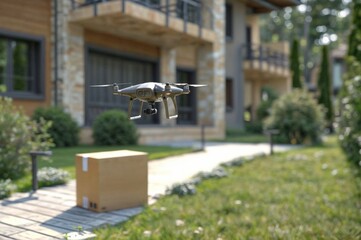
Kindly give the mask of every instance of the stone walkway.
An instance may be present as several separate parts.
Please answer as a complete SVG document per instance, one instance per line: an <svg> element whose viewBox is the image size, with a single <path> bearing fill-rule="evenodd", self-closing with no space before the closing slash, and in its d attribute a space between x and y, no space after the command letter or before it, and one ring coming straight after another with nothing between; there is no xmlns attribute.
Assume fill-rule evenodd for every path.
<svg viewBox="0 0 361 240"><path fill-rule="evenodd" d="M14 194L11 198L0 201L0 239L63 239L65 234L74 231L79 225L85 230L90 230L96 227L108 224L113 225L120 223L141 212L143 208L135 208L115 211L104 213L97 213L76 207L75 200L75 181L71 181L68 185L40 189L35 194L21 193ZM150 203L154 202L153 196L163 195L166 189L175 183L186 181L200 171L210 171L221 163L230 161L237 158L269 153L269 144L241 144L211 143L206 146L205 151L171 157L161 160L149 162L148 169L148 192ZM282 151L290 149L290 146L275 146L275 151Z"/></svg>

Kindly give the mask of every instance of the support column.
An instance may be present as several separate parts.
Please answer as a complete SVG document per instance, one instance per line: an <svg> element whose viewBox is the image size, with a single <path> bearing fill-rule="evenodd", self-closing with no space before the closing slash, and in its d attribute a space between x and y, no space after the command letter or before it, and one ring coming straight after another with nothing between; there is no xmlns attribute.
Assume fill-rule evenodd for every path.
<svg viewBox="0 0 361 240"><path fill-rule="evenodd" d="M224 0L214 0L206 4L213 5L214 31L217 35L216 40L213 44L206 45L198 47L197 58L197 83L202 84L207 84L207 87L201 88L198 89L198 124L202 124L214 126L219 137L223 137L225 129L225 53L224 18L225 20Z"/></svg>
<svg viewBox="0 0 361 240"><path fill-rule="evenodd" d="M69 23L68 19L71 9L71 1L63 0L57 2L57 15L58 13L57 26L58 30L57 39L53 39L53 45L55 45L55 41L57 41L57 55L58 63L56 67L54 64L55 53L52 60L53 68L58 68L58 76L57 80L53 75L53 82L57 81L57 91L52 93L57 95L58 105L71 114L71 115L77 122L80 126L84 126L85 107L84 109L85 101L85 94L84 87L85 83L84 50L84 37L83 28L79 25ZM53 14L53 21L54 19L54 11Z"/></svg>
<svg viewBox="0 0 361 240"><path fill-rule="evenodd" d="M160 55L160 81L164 83L175 83L176 81L176 49L174 48L161 48ZM160 118L160 124L164 126L175 126L176 124L176 119L166 119L164 111L165 111L164 106L161 106L159 110ZM173 105L171 101L167 101L171 104L169 104L169 109L172 114L174 110L174 109Z"/></svg>

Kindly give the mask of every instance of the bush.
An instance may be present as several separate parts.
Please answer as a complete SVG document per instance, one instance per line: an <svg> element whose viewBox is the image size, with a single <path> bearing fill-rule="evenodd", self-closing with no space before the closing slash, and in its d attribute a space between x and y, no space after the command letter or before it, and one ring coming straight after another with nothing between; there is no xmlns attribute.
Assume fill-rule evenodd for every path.
<svg viewBox="0 0 361 240"><path fill-rule="evenodd" d="M69 177L69 173L64 170L50 167L44 167L39 170L37 174L39 185L39 187L44 187L58 185L64 184L68 181Z"/></svg>
<svg viewBox="0 0 361 240"><path fill-rule="evenodd" d="M340 115L338 123L338 129L340 144L342 148L346 154L349 160L357 165L361 164L361 96L361 64L355 60L354 62L350 61L349 65L348 73L344 82L342 93Z"/></svg>
<svg viewBox="0 0 361 240"><path fill-rule="evenodd" d="M258 121L262 121L267 117L270 115L270 110L274 101L278 98L278 95L272 88L268 87L264 86L266 87L262 87L261 93L262 95L262 100L256 111L257 119Z"/></svg>
<svg viewBox="0 0 361 240"><path fill-rule="evenodd" d="M51 126L48 122L41 120L37 123L28 117L18 108L13 105L11 98L0 97L0 174L0 179L16 179L22 177L30 165L30 159L29 152L33 150L41 151L44 150L48 150L52 145L50 137L46 130Z"/></svg>
<svg viewBox="0 0 361 240"><path fill-rule="evenodd" d="M250 133L259 134L263 132L263 129L262 122L257 120L255 121L249 122L245 122L245 129L246 133Z"/></svg>
<svg viewBox="0 0 361 240"><path fill-rule="evenodd" d="M95 144L100 145L133 145L137 143L138 137L135 124L128 119L128 115L124 112L119 110L108 110L99 115L96 119L93 125L93 136Z"/></svg>
<svg viewBox="0 0 361 240"><path fill-rule="evenodd" d="M179 183L173 184L171 188L167 188L166 193L168 195L174 195L183 196L192 195L196 194L196 185L200 184L202 181L210 179L218 179L223 178L228 176L228 172L222 167L218 167L209 172L201 172L198 174L192 179L183 183Z"/></svg>
<svg viewBox="0 0 361 240"><path fill-rule="evenodd" d="M8 180L0 180L0 199L4 199L5 198L10 197L11 193L16 189L16 186L13 184L12 183L10 179L6 179Z"/></svg>
<svg viewBox="0 0 361 240"><path fill-rule="evenodd" d="M49 130L49 133L53 139L55 146L60 147L75 146L78 144L79 140L78 136L79 132L79 128L77 124L68 113L64 112L64 110L58 107L51 107L47 108L40 108L36 109L33 115L33 119L38 121L42 118L53 123Z"/></svg>
<svg viewBox="0 0 361 240"><path fill-rule="evenodd" d="M282 96L282 97L275 101L272 107L271 114L265 121L265 129L278 129L281 133L274 138L278 142L297 144L312 143L321 143L321 136L324 124L324 113L322 107L318 105L311 95L304 91L296 89L289 93Z"/></svg>

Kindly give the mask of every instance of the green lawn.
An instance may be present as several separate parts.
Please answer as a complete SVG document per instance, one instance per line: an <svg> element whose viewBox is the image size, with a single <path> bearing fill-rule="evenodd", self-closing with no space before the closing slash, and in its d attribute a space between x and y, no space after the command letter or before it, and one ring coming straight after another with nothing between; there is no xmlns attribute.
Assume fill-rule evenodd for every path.
<svg viewBox="0 0 361 240"><path fill-rule="evenodd" d="M244 133L241 133L238 135L227 135L225 139L220 141L225 142L244 143L264 143L269 141L267 137L268 136L266 136L262 134Z"/></svg>
<svg viewBox="0 0 361 240"><path fill-rule="evenodd" d="M225 139L217 140L214 141L225 142L244 143L264 143L269 141L268 137L265 135L261 133L253 133L247 132L243 130L235 129L227 129Z"/></svg>
<svg viewBox="0 0 361 240"><path fill-rule="evenodd" d="M218 180L206 180L198 186L196 195L183 197L169 196L162 198L154 205L147 207L145 211L131 220L119 226L102 228L95 231L99 239L271 239L361 239L361 182L360 173L350 169L348 163L334 141L323 147L310 147L268 157L259 158L240 167L227 168L231 176Z"/></svg>
<svg viewBox="0 0 361 240"><path fill-rule="evenodd" d="M195 151L191 148L177 148L165 146L104 146L96 146L87 145L83 146L72 147L62 148L56 148L52 149L53 154L52 155L50 161L46 161L39 158L39 168L44 167L49 167L60 168L65 170L69 172L71 177L74 178L75 176L75 155L81 153L86 153L104 151L122 150L124 149L129 150L140 151L145 152L149 154L149 160L153 160L162 158L170 156L178 155ZM18 191L28 191L31 187L31 177L30 172L29 174L15 182L18 187Z"/></svg>

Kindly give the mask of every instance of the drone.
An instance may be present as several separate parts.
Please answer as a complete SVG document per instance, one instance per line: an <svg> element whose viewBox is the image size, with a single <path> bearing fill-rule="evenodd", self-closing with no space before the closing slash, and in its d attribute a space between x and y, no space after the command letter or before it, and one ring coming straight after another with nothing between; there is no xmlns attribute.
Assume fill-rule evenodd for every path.
<svg viewBox="0 0 361 240"><path fill-rule="evenodd" d="M128 83L123 83L117 84L117 83L98 85L92 85L89 87L113 87L113 95L117 95L126 96L130 98L128 106L128 119L133 120L138 119L142 117L143 103L148 103L148 108L143 111L144 115L152 115L157 114L157 110L155 107L155 102L163 102L165 110L165 114L167 119L174 119L178 117L178 109L176 101L177 96L190 93L190 87L203 87L207 85L201 84L175 83L144 82L146 83L143 83L127 87L120 89L119 86ZM133 100L138 100L141 102L139 114L132 117ZM169 111L168 98L171 99L174 106L174 113L171 115Z"/></svg>

